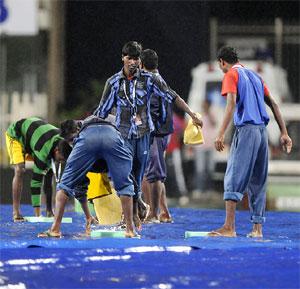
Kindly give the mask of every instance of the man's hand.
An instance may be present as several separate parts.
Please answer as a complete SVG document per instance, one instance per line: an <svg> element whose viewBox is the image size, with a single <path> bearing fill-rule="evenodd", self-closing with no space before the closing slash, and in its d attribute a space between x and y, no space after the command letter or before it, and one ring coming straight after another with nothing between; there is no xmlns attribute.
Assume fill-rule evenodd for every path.
<svg viewBox="0 0 300 289"><path fill-rule="evenodd" d="M220 152L224 150L225 147L224 142L224 138L225 140L224 134L221 134L220 136L219 134L215 141L215 146L216 150Z"/></svg>
<svg viewBox="0 0 300 289"><path fill-rule="evenodd" d="M280 141L283 151L284 151L288 153L290 153L292 148L292 141L290 137L289 138L288 134L285 134L281 136Z"/></svg>
<svg viewBox="0 0 300 289"><path fill-rule="evenodd" d="M193 120L193 124L197 126L200 126L202 129L203 123L200 117L195 113L193 113L192 120Z"/></svg>

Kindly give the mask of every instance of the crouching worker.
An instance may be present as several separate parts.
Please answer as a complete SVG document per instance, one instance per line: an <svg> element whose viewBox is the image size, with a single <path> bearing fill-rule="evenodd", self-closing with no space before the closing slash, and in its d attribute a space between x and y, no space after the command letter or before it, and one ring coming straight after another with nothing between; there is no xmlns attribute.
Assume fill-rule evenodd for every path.
<svg viewBox="0 0 300 289"><path fill-rule="evenodd" d="M20 203L23 185L23 178L25 171L25 160L29 160L34 162L33 169L33 173L30 185L31 189L31 198L35 216L40 216L41 196L41 190L44 179L45 192L47 195L47 216L53 216L51 204L52 190L51 184L52 174L51 168L53 161L60 162L66 160L71 151L69 144L59 136L59 130L55 127L35 117L23 119L11 124L6 131L6 140L7 150L10 158L10 162L14 167L14 177L12 183L13 211L13 222L21 222L25 221L20 211Z"/></svg>
<svg viewBox="0 0 300 289"><path fill-rule="evenodd" d="M80 202L86 218L86 233L90 235L91 224L95 223L95 219L90 214L87 204L87 190L88 180L86 174L91 171L95 171L95 165L99 168L99 164L106 164L115 188L120 198L126 224L126 237L136 237L133 221L132 197L134 194L134 189L130 175L132 167L132 159L128 151L125 146L121 135L114 125L108 121L92 116L83 121L78 137L74 139L73 149L68 159L60 182L57 186L56 202L55 217L54 222L49 230L38 235L40 237L61 237L60 227L66 203L70 197L74 197Z"/></svg>

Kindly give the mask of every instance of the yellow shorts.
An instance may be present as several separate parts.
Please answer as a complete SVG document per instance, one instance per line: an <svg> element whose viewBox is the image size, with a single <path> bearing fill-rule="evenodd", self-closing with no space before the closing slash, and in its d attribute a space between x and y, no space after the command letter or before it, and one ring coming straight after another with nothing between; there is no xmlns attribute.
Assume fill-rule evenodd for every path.
<svg viewBox="0 0 300 289"><path fill-rule="evenodd" d="M8 153L10 160L10 164L15 165L15 164L24 163L26 159L28 161L33 161L33 159L29 154L25 154L24 151L22 144L18 141L9 136L7 133L5 133L6 137L6 144Z"/></svg>

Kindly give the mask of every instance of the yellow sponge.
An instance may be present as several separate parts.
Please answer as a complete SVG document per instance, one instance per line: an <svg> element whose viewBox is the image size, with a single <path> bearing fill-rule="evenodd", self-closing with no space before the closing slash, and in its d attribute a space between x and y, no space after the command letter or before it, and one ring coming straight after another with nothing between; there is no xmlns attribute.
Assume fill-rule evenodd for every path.
<svg viewBox="0 0 300 289"><path fill-rule="evenodd" d="M204 139L202 133L201 128L193 124L193 120L191 118L188 122L188 124L184 132L184 144L191 145L199 145L204 143ZM198 112L197 115L200 119L201 117L201 116Z"/></svg>

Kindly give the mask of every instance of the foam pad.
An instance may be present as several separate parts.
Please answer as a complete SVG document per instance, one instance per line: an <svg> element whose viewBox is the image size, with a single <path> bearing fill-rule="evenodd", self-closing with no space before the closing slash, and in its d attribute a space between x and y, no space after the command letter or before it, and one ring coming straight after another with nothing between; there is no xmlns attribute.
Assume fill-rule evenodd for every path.
<svg viewBox="0 0 300 289"><path fill-rule="evenodd" d="M91 233L91 237L94 238L125 238L125 231L116 231L100 229L98 230L93 230Z"/></svg>
<svg viewBox="0 0 300 289"><path fill-rule="evenodd" d="M40 216L42 217L29 216L25 216L27 217L24 217L27 222L36 223L40 222L45 223L52 223L54 221L54 217L46 217ZM63 219L62 217L62 223L72 223L72 218L68 217L64 217Z"/></svg>
<svg viewBox="0 0 300 289"><path fill-rule="evenodd" d="M204 237L208 236L208 234L209 232L193 231L186 231L185 234L185 238L196 237Z"/></svg>

